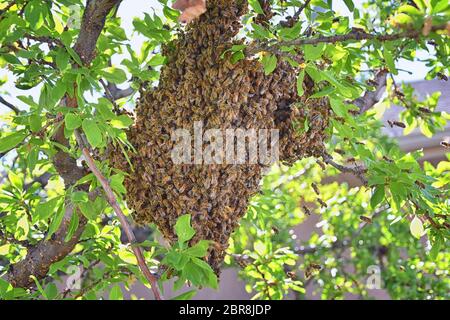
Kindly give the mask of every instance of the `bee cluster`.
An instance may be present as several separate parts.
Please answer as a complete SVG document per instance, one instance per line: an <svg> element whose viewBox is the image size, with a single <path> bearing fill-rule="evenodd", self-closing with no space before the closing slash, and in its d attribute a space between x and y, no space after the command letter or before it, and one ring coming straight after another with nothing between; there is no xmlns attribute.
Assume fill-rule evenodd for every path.
<svg viewBox="0 0 450 320"><path fill-rule="evenodd" d="M240 218L245 214L249 198L258 191L264 165L248 163L236 165L230 164L173 164L170 154L176 142L171 140L171 132L179 128L188 129L192 134L194 121L202 121L205 129L280 129L280 161L292 162L306 156L315 155L323 147L324 131L327 125L329 108L326 100L315 99L314 105L308 102L306 97L298 97L296 87L296 70L285 62L280 62L272 74L265 76L262 66L256 59L244 59L232 64L228 56L222 57L222 53L233 45L243 43L234 39L241 27L240 18L247 11L247 2L242 0L209 0L207 4L207 12L188 26L185 32L180 33L178 38L163 49L168 62L162 69L158 88L144 88L137 105L135 124L128 133L129 140L137 151L129 156L135 170L130 169L127 161L120 151L110 153L110 158L114 166L129 173L125 181L128 205L134 210L134 219L140 224L155 223L169 243L176 241L174 226L179 216L188 213L192 216L192 225L197 231L192 243L202 239L211 240L213 244L206 261L219 273L230 235L237 226ZM303 121L307 119L310 124L309 132L297 133L292 124L294 120Z"/></svg>

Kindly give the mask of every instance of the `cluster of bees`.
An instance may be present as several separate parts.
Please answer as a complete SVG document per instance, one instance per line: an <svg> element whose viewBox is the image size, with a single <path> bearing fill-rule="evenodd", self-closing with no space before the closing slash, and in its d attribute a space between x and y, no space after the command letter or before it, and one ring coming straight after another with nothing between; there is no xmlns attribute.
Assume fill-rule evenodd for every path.
<svg viewBox="0 0 450 320"><path fill-rule="evenodd" d="M173 164L170 154L176 142L171 140L171 132L181 128L189 130L193 134L194 121L202 121L205 129L280 129L280 160L290 163L303 157L318 154L323 147L324 132L328 122L329 106L325 98L308 101L307 96L298 97L296 87L296 75L298 71L280 59L277 68L272 74L265 76L261 63L255 58L247 58L234 63L230 62L229 56L221 57L232 45L242 43L234 39L241 27L240 18L247 11L247 2L242 0L209 0L207 12L190 24L178 37L162 50L168 61L161 71L160 81L157 88L143 88L137 107L135 124L128 133L129 140L134 146L137 152L129 155L135 171L130 169L127 161L121 152L111 152L110 158L114 166L129 173L125 181L128 205L133 208L135 221L142 224L155 223L169 243L176 241L174 226L179 216L188 213L192 218L192 225L196 231L192 244L201 239L211 240L213 244L206 259L215 271L219 273L230 235L237 226L240 218L245 214L249 198L258 191L264 168L262 164ZM309 131L300 133L293 127L293 121L305 122L308 118ZM305 81L305 93L310 92Z"/></svg>

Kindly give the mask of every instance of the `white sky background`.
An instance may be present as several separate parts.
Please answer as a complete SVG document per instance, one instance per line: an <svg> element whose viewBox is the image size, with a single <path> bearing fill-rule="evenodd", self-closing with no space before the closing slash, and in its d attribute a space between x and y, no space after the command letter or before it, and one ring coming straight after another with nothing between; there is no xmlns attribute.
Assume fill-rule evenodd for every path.
<svg viewBox="0 0 450 320"><path fill-rule="evenodd" d="M132 22L134 17L143 17L145 12L152 14L154 9L159 13L161 6L157 0L124 0L120 6L119 11L119 15L122 19L122 26L125 30L132 46L136 50L140 50L142 42L145 40L145 37L133 31L133 27ZM12 74L8 72L8 82L0 88L0 94L8 101L12 103L21 109L24 108L24 104L15 96L26 95L31 95L37 99L40 89L35 88L31 90L20 90L14 87L14 82ZM413 71L413 74L399 71L399 73L396 77L397 81L410 81L423 80L427 71L425 64L417 61L413 62L404 60L398 61L398 68L401 69ZM342 0L337 0L333 2L333 8L339 15L346 16L352 16ZM0 114L11 111L9 109L0 104ZM427 53L422 51L418 53L418 58L427 58ZM116 57L112 62L117 65L126 55L122 57ZM355 7L361 7L362 0L354 0ZM4 75L4 69L0 77Z"/></svg>

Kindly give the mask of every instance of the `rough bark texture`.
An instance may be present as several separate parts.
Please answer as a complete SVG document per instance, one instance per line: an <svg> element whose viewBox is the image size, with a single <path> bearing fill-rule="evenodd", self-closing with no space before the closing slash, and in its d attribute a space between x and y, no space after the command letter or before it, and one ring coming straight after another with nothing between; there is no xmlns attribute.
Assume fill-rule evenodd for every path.
<svg viewBox="0 0 450 320"><path fill-rule="evenodd" d="M60 229L47 241L41 241L34 247L29 250L25 259L12 266L8 275L8 279L11 284L16 287L28 287L34 283L30 276L32 275L39 279L43 278L47 273L51 264L60 260L66 256L72 251L83 231L86 223L86 219L80 217L80 226L73 236L72 239L67 242L63 241L65 239L72 214L77 214L73 212L73 208L71 205L67 207Z"/></svg>
<svg viewBox="0 0 450 320"><path fill-rule="evenodd" d="M212 240L214 244L207 259L218 274L229 237L246 211L248 200L258 189L263 169L268 165L261 163L249 163L248 157L245 164L175 164L170 154L177 142L171 140L171 133L177 129L187 129L193 137L194 122L199 121L203 122L203 130L218 129L224 134L225 129L280 129L280 157L282 161L292 162L305 156L318 155L323 151L324 131L328 123L329 107L326 99L316 99L306 103L306 97L298 98L296 87L296 70L284 62L280 62L272 74L265 76L261 64L253 59L245 59L233 64L229 55L222 59L221 54L232 45L242 43L233 39L241 27L240 18L247 9L247 1L211 0L206 13L188 26L186 32L180 34L177 40L167 46L164 52L169 62L163 67L158 88L144 88L136 112L136 123L129 133L129 139L138 151L130 157L135 171L131 171L119 149L111 154L113 164L130 173L126 180L128 204L135 209L135 220L143 224L153 222L170 242L175 241L174 225L180 215L188 213L192 215L192 223L197 232L193 244L200 239ZM307 118L311 130L301 133L293 127L296 121L302 126Z"/></svg>

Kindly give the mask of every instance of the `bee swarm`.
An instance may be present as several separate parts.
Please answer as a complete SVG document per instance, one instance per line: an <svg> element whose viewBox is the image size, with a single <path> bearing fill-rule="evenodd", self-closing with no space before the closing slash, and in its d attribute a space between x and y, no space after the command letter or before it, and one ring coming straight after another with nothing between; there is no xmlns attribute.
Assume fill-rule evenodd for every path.
<svg viewBox="0 0 450 320"><path fill-rule="evenodd" d="M213 244L206 261L219 273L230 235L237 226L240 218L245 214L249 198L258 191L264 165L257 164L244 164L240 165L224 164L203 165L189 164L173 164L170 154L176 142L171 140L171 132L182 127L192 132L194 121L203 121L204 130L212 128L273 129L278 128L280 133L280 161L291 163L303 157L319 155L323 148L324 132L328 125L329 107L326 98L307 101L309 90L305 81L305 96L298 97L296 87L296 70L287 63L279 61L277 68L271 75L265 77L262 65L255 59L245 59L232 64L227 56L221 57L222 53L233 45L243 43L234 39L241 27L240 18L247 11L247 2L240 0L209 0L207 12L188 26L186 31L163 50L168 62L162 69L158 88L144 88L137 105L135 124L128 133L129 140L134 146L137 152L129 155L135 171L130 169L126 159L119 150L112 152L110 158L114 166L129 173L125 180L128 204L134 211L134 219L140 224L155 223L169 243L176 241L174 226L179 216L188 213L192 215L192 224L196 231L192 244L201 239L211 240ZM295 122L302 125L307 119L310 130L301 133L293 127Z"/></svg>

